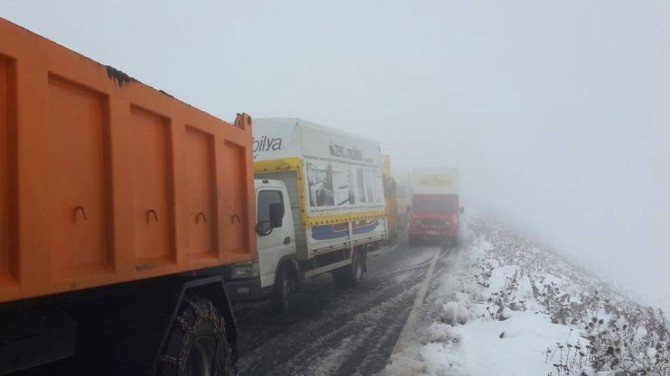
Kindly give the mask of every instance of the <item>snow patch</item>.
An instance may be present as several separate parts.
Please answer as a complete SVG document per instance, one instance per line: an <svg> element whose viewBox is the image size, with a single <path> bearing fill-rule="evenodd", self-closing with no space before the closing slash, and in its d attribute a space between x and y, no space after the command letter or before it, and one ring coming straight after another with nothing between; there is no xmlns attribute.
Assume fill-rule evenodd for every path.
<svg viewBox="0 0 670 376"><path fill-rule="evenodd" d="M552 252L500 224L476 220L471 227L473 238L468 246L441 263L422 308L424 321L406 346L392 355L383 375L608 375L631 374L670 375L670 334L662 312L638 304L582 270L569 264Z"/></svg>

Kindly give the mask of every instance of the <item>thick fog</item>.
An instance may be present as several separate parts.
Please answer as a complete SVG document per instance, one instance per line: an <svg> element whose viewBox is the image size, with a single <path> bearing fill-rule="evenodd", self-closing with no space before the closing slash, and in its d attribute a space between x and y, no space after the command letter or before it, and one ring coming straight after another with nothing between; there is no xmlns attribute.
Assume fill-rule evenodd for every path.
<svg viewBox="0 0 670 376"><path fill-rule="evenodd" d="M467 213L490 211L545 239L574 260L610 278L645 299L670 309L670 147L670 1L424 1L333 1L328 3L305 1L211 1L207 2L125 1L72 1L4 0L0 2L1 16L106 64L111 64L147 83L224 119L232 120L236 112L246 112L255 117L285 116L302 118L376 138L391 156L394 170L403 171L415 166L449 165L462 169Z"/></svg>

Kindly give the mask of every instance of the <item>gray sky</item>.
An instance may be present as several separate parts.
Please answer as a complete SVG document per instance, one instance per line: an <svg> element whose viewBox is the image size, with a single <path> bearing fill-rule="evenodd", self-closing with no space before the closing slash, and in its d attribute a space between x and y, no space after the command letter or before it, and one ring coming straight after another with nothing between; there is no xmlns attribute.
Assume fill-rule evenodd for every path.
<svg viewBox="0 0 670 376"><path fill-rule="evenodd" d="M574 259L670 309L670 150L670 1L332 1L328 3L312 1L76 1L0 0L1 16L101 62L112 65L145 82L224 119L233 120L235 112L248 112L254 117L295 116L379 139L397 171L415 166L450 165L463 169L469 212L488 207L541 234Z"/></svg>

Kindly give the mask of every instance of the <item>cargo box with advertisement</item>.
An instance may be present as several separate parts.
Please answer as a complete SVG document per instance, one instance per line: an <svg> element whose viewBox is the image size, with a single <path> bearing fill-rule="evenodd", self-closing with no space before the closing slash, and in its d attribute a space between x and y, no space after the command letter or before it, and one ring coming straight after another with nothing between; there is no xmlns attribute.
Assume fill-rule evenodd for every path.
<svg viewBox="0 0 670 376"><path fill-rule="evenodd" d="M254 157L256 178L278 179L284 181L291 194L292 206L296 209L294 222L305 231L304 244L298 244L298 256L303 260L338 246L383 239L386 235L384 196L381 166L381 154L379 145L375 141L341 132L299 119L257 119L254 123Z"/></svg>

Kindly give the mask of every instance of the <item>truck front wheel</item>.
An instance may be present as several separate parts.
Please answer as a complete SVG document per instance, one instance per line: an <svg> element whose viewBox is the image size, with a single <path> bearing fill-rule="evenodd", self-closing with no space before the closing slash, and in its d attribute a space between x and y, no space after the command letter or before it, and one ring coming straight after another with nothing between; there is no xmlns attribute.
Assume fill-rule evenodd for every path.
<svg viewBox="0 0 670 376"><path fill-rule="evenodd" d="M291 294L297 289L297 283L296 279L291 271L288 267L282 267L277 276L273 292L272 291L271 303L272 307L276 312L283 313L287 312L290 307Z"/></svg>
<svg viewBox="0 0 670 376"><path fill-rule="evenodd" d="M160 358L159 375L166 376L221 376L236 375L236 370L232 346L227 341L225 324L223 316L218 312L211 300L200 298L194 295L186 295L183 302L178 315L173 323L167 342Z"/></svg>

